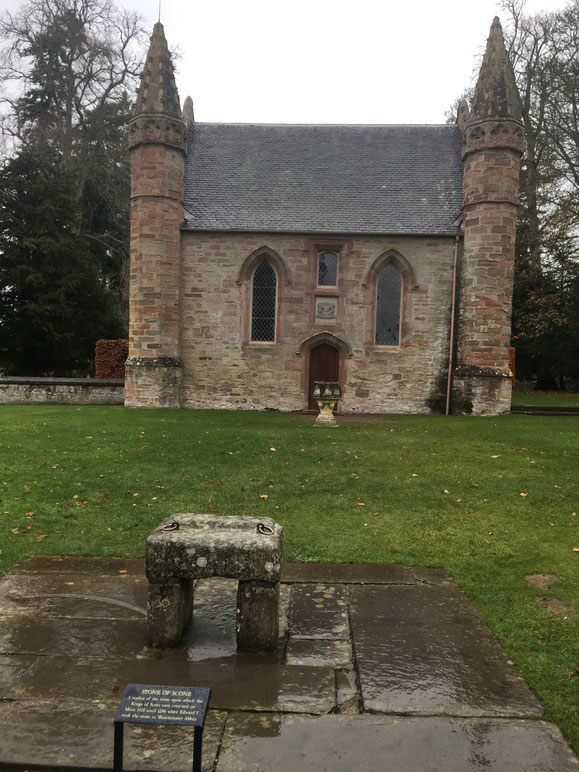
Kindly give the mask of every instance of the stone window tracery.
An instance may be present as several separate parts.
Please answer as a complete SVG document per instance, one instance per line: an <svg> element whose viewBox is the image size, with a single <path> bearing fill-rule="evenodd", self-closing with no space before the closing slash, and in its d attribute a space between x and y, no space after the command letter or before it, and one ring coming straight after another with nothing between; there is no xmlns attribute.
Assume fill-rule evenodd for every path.
<svg viewBox="0 0 579 772"><path fill-rule="evenodd" d="M274 342L276 331L277 281L277 275L275 269L265 257L255 268L252 278L251 334L250 341L255 342Z"/></svg>
<svg viewBox="0 0 579 772"><path fill-rule="evenodd" d="M402 276L397 267L391 263L387 263L379 272L376 287L376 313L375 336L375 346L398 346L400 342L400 329L402 282Z"/></svg>

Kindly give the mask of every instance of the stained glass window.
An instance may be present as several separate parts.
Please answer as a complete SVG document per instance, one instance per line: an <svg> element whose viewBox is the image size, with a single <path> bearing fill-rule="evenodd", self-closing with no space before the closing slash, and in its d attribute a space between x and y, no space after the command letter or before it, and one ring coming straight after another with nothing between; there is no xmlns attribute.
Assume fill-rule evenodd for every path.
<svg viewBox="0 0 579 772"><path fill-rule="evenodd" d="M387 264L380 272L377 284L375 345L400 345L400 326L401 292L402 285L401 274L393 264Z"/></svg>
<svg viewBox="0 0 579 772"><path fill-rule="evenodd" d="M251 341L275 341L276 311L277 278L275 270L265 258L256 268L253 274L252 287Z"/></svg>
<svg viewBox="0 0 579 772"><path fill-rule="evenodd" d="M319 253L318 258L318 286L337 286L337 278L338 256L335 252L324 251Z"/></svg>

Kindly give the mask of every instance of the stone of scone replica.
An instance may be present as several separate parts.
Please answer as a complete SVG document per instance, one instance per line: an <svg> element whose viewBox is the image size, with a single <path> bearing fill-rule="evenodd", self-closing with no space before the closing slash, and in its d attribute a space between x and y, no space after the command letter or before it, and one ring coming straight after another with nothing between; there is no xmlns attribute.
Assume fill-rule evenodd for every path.
<svg viewBox="0 0 579 772"><path fill-rule="evenodd" d="M147 539L145 560L147 577L149 581L147 608L148 642L150 647L169 647L179 645L193 610L193 580L217 576L239 579L237 602L237 644L240 651L270 651L276 649L278 634L278 609L283 527L270 518L259 518L251 516L218 516L210 514L178 514L163 521Z"/></svg>

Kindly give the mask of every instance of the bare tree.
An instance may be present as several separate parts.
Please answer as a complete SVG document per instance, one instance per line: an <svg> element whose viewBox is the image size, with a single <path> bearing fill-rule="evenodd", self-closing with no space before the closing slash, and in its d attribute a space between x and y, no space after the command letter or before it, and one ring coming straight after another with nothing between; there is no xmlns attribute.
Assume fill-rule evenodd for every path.
<svg viewBox="0 0 579 772"><path fill-rule="evenodd" d="M4 87L0 103L3 115L2 129L18 143L57 147L66 166L70 166L74 156L90 139L95 130L95 121L115 104L120 105L135 88L137 77L142 67L144 33L138 15L120 10L108 0L28 0L16 14L6 13L0 21L0 82Z"/></svg>

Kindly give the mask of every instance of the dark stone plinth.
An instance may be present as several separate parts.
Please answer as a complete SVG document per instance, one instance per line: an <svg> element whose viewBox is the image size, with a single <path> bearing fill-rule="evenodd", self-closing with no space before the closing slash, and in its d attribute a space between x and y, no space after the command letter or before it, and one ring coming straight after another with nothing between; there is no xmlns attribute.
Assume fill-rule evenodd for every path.
<svg viewBox="0 0 579 772"><path fill-rule="evenodd" d="M205 514L178 514L163 521L147 539L146 550L146 573L150 583L147 607L148 635L149 645L153 647L170 647L179 645L192 613L192 580L216 576L239 579L237 606L237 645L241 651L271 651L277 648L278 625L279 585L283 528L269 518L241 517L222 517Z"/></svg>

